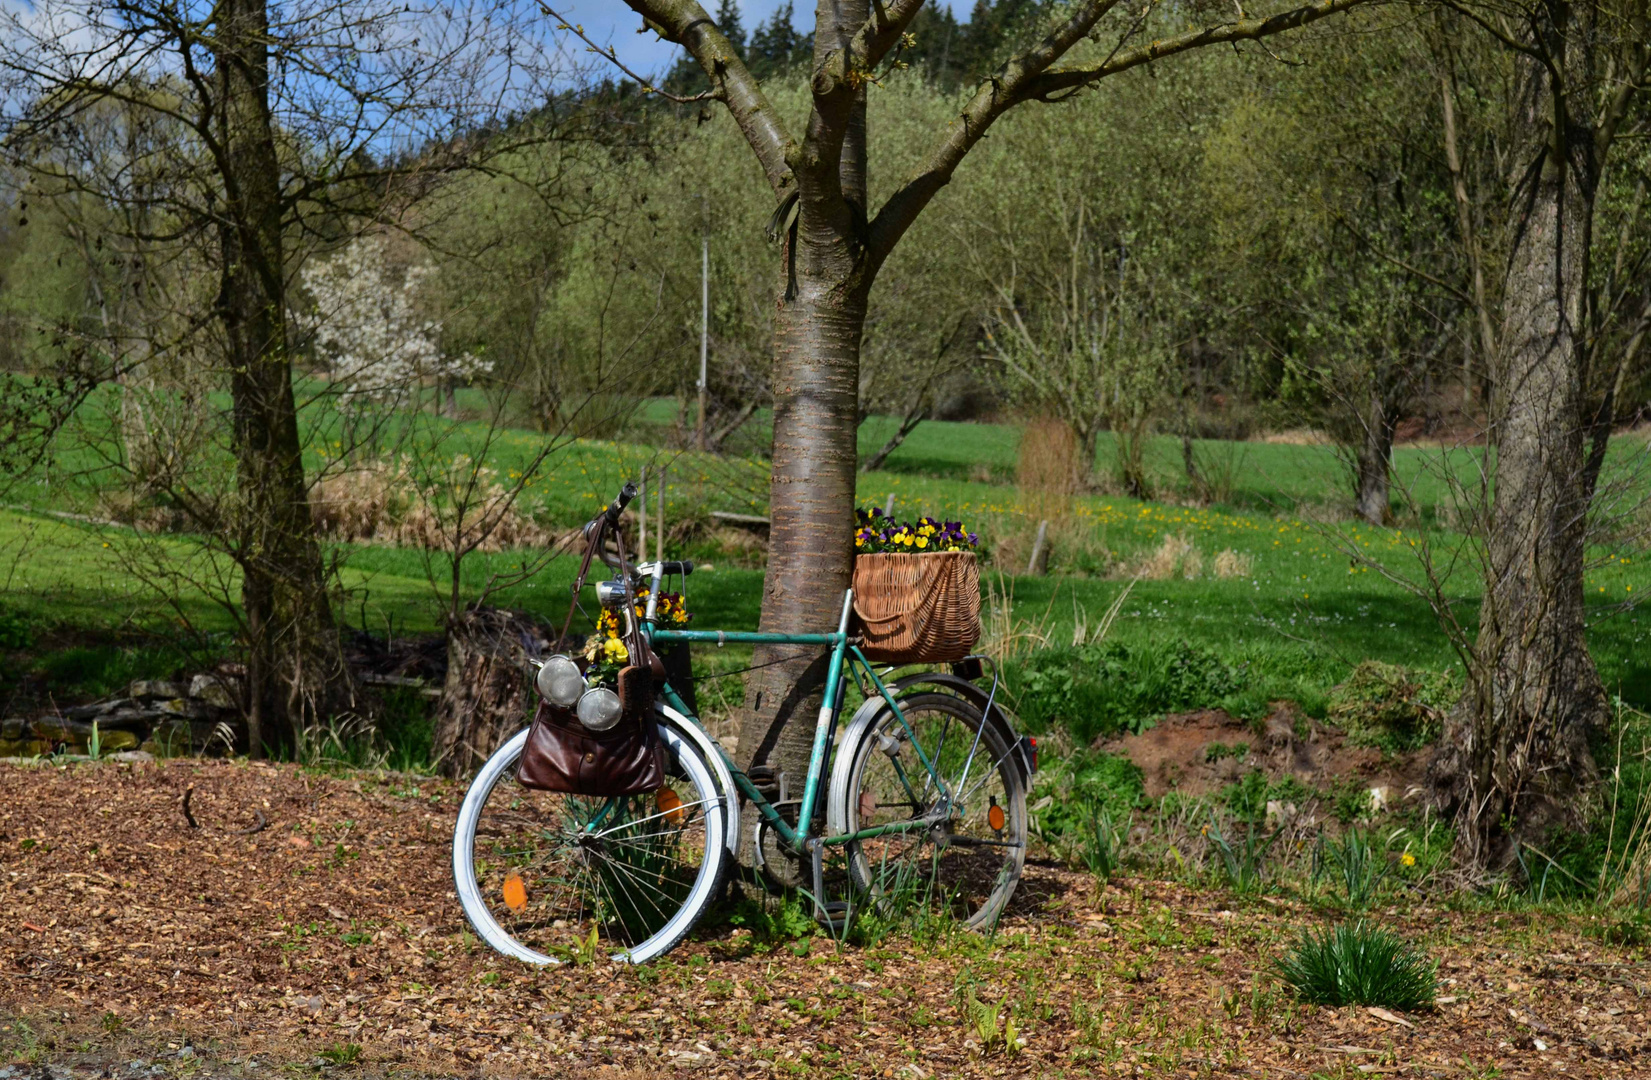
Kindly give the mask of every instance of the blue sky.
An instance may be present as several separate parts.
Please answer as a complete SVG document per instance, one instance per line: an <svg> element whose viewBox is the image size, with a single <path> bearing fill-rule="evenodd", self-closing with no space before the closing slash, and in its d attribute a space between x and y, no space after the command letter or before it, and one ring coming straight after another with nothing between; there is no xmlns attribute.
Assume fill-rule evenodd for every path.
<svg viewBox="0 0 1651 1080"><path fill-rule="evenodd" d="M590 38L600 44L613 47L622 62L640 74L659 74L669 68L676 58L678 48L663 42L651 33L637 34L640 20L621 0L549 0L551 7L569 21L581 25ZM755 25L767 21L784 0L740 0L741 21L748 33ZM815 5L803 0L795 4L795 25L801 30L812 29ZM934 0L948 6L961 18L966 18L973 0ZM709 12L715 13L718 0L700 0ZM570 50L583 49L576 39L569 46Z"/></svg>

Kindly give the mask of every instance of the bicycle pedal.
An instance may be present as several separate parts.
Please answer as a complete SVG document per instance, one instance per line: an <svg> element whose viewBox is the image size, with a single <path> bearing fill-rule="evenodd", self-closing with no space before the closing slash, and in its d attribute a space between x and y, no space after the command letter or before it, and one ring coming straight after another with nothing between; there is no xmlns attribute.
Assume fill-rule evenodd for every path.
<svg viewBox="0 0 1651 1080"><path fill-rule="evenodd" d="M822 927L828 930L835 936L840 936L845 932L852 913L851 904L841 901L829 901L816 910L816 919Z"/></svg>

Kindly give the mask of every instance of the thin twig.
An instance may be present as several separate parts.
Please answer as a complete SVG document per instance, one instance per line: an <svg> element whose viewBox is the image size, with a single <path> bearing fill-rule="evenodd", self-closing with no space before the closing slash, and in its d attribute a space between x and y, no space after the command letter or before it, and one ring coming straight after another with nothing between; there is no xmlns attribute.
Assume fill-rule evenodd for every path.
<svg viewBox="0 0 1651 1080"><path fill-rule="evenodd" d="M678 104L686 104L710 100L721 100L721 95L713 89L690 96L674 95L651 84L648 80L632 71L621 62L613 49L600 47L586 35L581 26L571 23L544 3L540 3L541 11L558 21L558 29L567 30L585 42L589 50L607 60L640 86L643 92L656 94Z"/></svg>

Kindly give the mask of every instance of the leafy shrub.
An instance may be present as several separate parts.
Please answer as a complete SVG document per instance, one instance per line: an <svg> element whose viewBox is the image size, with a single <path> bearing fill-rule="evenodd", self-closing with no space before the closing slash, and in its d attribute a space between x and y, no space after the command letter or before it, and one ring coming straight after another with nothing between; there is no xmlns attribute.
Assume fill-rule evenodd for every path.
<svg viewBox="0 0 1651 1080"><path fill-rule="evenodd" d="M1280 975L1304 1002L1328 1006L1359 1005L1413 1011L1432 1005L1436 990L1436 964L1396 935L1361 922L1343 924L1318 934L1305 932L1291 954L1276 963Z"/></svg>
<svg viewBox="0 0 1651 1080"><path fill-rule="evenodd" d="M1127 730L1139 732L1165 712L1214 706L1244 686L1244 676L1215 653L1185 642L1129 647L1112 641L1075 647L1042 650L1006 668L1009 689L1014 693L1018 715L1035 731L1063 725L1081 742Z"/></svg>
<svg viewBox="0 0 1651 1080"><path fill-rule="evenodd" d="M1347 680L1331 691L1327 717L1346 732L1349 743L1380 749L1390 753L1417 749L1434 741L1441 732L1444 718L1461 692L1451 673L1421 671L1372 660L1359 664Z"/></svg>
<svg viewBox="0 0 1651 1080"><path fill-rule="evenodd" d="M1317 797L1316 792L1291 775L1270 782L1265 773L1256 768L1240 779L1221 788L1220 798L1232 815L1240 820L1259 821L1265 817L1267 802L1277 801L1302 805Z"/></svg>
<svg viewBox="0 0 1651 1080"><path fill-rule="evenodd" d="M1124 820L1144 796L1144 783L1140 768L1127 759L1097 751L1079 750L1059 759L1044 758L1030 801L1032 832L1053 847L1091 844L1095 826L1102 817L1113 823ZM1086 852L1082 849L1072 853L1087 866Z"/></svg>

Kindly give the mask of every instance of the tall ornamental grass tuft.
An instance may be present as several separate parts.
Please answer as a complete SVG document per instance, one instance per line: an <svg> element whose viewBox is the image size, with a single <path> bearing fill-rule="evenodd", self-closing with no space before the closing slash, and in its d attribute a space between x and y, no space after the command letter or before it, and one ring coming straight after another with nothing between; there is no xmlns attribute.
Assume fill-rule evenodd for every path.
<svg viewBox="0 0 1651 1080"><path fill-rule="evenodd" d="M1359 1005L1413 1011L1432 1005L1436 991L1436 964L1395 934L1360 921L1342 924L1319 933L1305 932L1292 953L1277 962L1278 972L1304 1002L1328 1006Z"/></svg>

